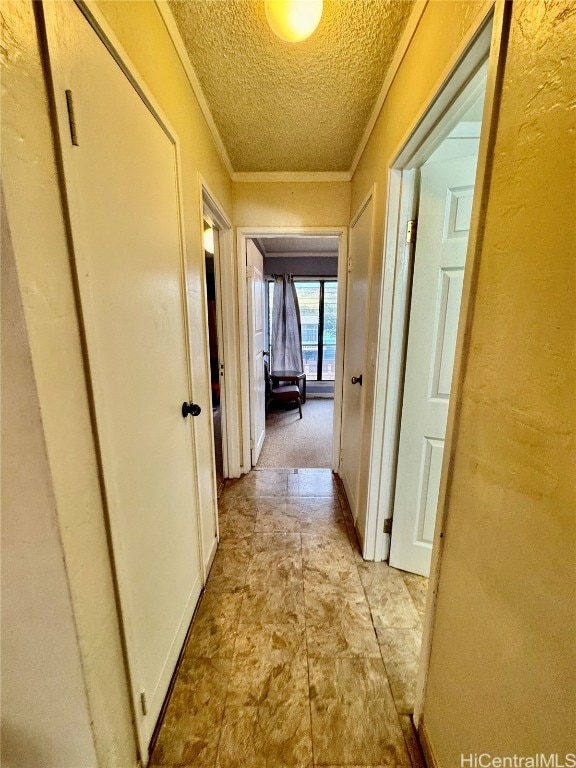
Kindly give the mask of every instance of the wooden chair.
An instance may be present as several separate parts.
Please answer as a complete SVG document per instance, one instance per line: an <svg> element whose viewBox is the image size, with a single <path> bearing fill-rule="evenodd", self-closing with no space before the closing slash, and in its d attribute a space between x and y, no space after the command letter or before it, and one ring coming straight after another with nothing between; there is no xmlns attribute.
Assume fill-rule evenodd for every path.
<svg viewBox="0 0 576 768"><path fill-rule="evenodd" d="M288 385L272 387L267 362L264 363L266 394L266 413L268 413L269 404L274 401L281 402L295 402L298 404L300 419L302 419L301 394L298 385Z"/></svg>

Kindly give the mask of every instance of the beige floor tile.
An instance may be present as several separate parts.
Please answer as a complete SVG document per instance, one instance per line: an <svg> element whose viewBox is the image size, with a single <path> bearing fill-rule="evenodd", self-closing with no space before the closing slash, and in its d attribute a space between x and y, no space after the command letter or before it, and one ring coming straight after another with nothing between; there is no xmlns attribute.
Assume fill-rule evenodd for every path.
<svg viewBox="0 0 576 768"><path fill-rule="evenodd" d="M182 663L152 758L151 766L191 765L198 766L214 766L220 728L222 722L231 662L223 659L187 659Z"/></svg>
<svg viewBox="0 0 576 768"><path fill-rule="evenodd" d="M291 496L288 499L288 505L296 507L300 512L303 520L316 521L326 521L343 520L342 510L338 500L331 497L299 497L296 499Z"/></svg>
<svg viewBox="0 0 576 768"><path fill-rule="evenodd" d="M302 555L303 565L306 567L328 568L332 565L340 567L355 567L356 563L353 553L349 545L344 542L332 541L317 537L310 537L302 534Z"/></svg>
<svg viewBox="0 0 576 768"><path fill-rule="evenodd" d="M217 758L217 768L312 768L312 749L309 705L287 705L275 707L226 707Z"/></svg>
<svg viewBox="0 0 576 768"><path fill-rule="evenodd" d="M256 514L243 514L233 510L226 514L221 516L219 522L219 533L221 541L226 538L241 538L253 535L256 523Z"/></svg>
<svg viewBox="0 0 576 768"><path fill-rule="evenodd" d="M302 513L301 522L301 533L308 535L322 536L331 539L336 539L340 538L349 544L349 539L347 529L344 521L342 517L335 517L331 519L328 517L308 518L304 517L304 513Z"/></svg>
<svg viewBox="0 0 576 768"><path fill-rule="evenodd" d="M240 615L240 621L244 624L248 623L253 624L288 624L304 622L304 596L302 584L286 584L280 585L264 583L256 588L246 588Z"/></svg>
<svg viewBox="0 0 576 768"><path fill-rule="evenodd" d="M300 473L288 476L288 491L291 496L300 496L329 497L334 499L338 499L338 493L330 469L324 473Z"/></svg>
<svg viewBox="0 0 576 768"><path fill-rule="evenodd" d="M421 628L421 620L406 586L400 572L387 566L383 563L364 563L359 565L359 574L363 584L377 632L382 629L395 628ZM382 566L371 568L368 566Z"/></svg>
<svg viewBox="0 0 576 768"><path fill-rule="evenodd" d="M151 765L166 768L312 768L312 732L315 765L332 768L408 768L419 757L410 720L406 716L413 703L426 581L379 563L364 563L342 487L329 470L290 471L262 470L227 484L220 502L220 544L186 648L183 664L172 696Z"/></svg>
<svg viewBox="0 0 576 768"><path fill-rule="evenodd" d="M301 517L299 511L292 507L288 509L286 502L279 499L266 499L264 504L258 504L258 511L256 520L255 531L259 533L271 533L275 532L284 533L299 533Z"/></svg>
<svg viewBox="0 0 576 768"><path fill-rule="evenodd" d="M256 496L281 496L286 497L288 494L288 473L279 471L269 470L271 471L258 471L253 473L254 480L252 485L253 491Z"/></svg>
<svg viewBox="0 0 576 768"><path fill-rule="evenodd" d="M303 625L256 625L240 625L228 691L227 706L275 706L291 702L308 703L308 672L306 650L306 638Z"/></svg>
<svg viewBox="0 0 576 768"><path fill-rule="evenodd" d="M423 622L425 610L428 590L428 579L422 576L405 572L402 572L402 577L413 600L415 606Z"/></svg>
<svg viewBox="0 0 576 768"><path fill-rule="evenodd" d="M222 592L206 592L203 596L194 621L184 654L184 658L232 658L242 599L242 594Z"/></svg>
<svg viewBox="0 0 576 768"><path fill-rule="evenodd" d="M398 713L413 713L421 640L421 631L413 629L379 629L378 634L382 656Z"/></svg>
<svg viewBox="0 0 576 768"><path fill-rule="evenodd" d="M233 549L223 549L216 552L206 587L206 592L239 592L243 591L246 583L247 570L250 559L250 552L240 552Z"/></svg>
<svg viewBox="0 0 576 768"><path fill-rule="evenodd" d="M380 657L380 652L367 603L362 592L351 593L345 592L335 585L312 586L305 584L305 614L309 656L322 658L335 657Z"/></svg>
<svg viewBox="0 0 576 768"><path fill-rule="evenodd" d="M302 586L302 557L300 552L280 552L276 550L268 551L253 552L248 568L246 582L248 587L258 590L265 585L293 585Z"/></svg>
<svg viewBox="0 0 576 768"><path fill-rule="evenodd" d="M358 573L356 565L348 561L329 561L308 560L303 570L304 585L319 587L324 586L332 586L341 589L346 595L357 594L364 596L364 591Z"/></svg>
<svg viewBox="0 0 576 768"><path fill-rule="evenodd" d="M252 540L252 552L273 551L284 553L292 552L301 554L302 547L301 538L299 533L285 533L278 532L274 533L255 533Z"/></svg>
<svg viewBox="0 0 576 768"><path fill-rule="evenodd" d="M381 659L344 659L309 659L312 728L315 760L317 765L378 765L391 766L406 765L410 762Z"/></svg>

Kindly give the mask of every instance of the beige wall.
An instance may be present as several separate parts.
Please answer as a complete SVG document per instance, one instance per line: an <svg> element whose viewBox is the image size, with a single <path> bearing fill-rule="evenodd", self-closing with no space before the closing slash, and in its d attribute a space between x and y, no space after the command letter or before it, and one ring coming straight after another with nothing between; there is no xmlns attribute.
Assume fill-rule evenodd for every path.
<svg viewBox="0 0 576 768"><path fill-rule="evenodd" d="M576 81L574 50L576 16L570 3L518 0L514 4L478 278L460 415L457 425L452 487L448 502L429 675L423 710L424 729L440 767L460 765L460 752L502 755L574 752L576 742L575 705L576 634L575 557L575 508L576 192L575 121L572 107Z"/></svg>
<svg viewBox="0 0 576 768"><path fill-rule="evenodd" d="M66 564L83 671L99 765L131 768L136 762L134 734L124 666L88 398L70 258L58 182L46 95L32 1L2 2L3 41L2 168L7 214L14 245L15 261L40 408L45 443ZM199 401L209 402L208 372L202 364L205 322L202 298L199 175L200 171L230 216L232 205L231 185L156 7L148 2L103 3L101 8L181 139L186 241L189 265L191 337L193 341L194 396ZM212 487L209 430L199 429L202 506L210 515Z"/></svg>
<svg viewBox="0 0 576 768"><path fill-rule="evenodd" d="M2 202L1 242L2 372L1 392L2 402L2 572L1 617L2 675L1 696L2 728L1 762L4 768L41 765L45 768L96 768L96 759L71 602L58 527L51 479L46 453L39 407L9 231Z"/></svg>
<svg viewBox="0 0 576 768"><path fill-rule="evenodd" d="M234 205L233 210L233 220L236 227L337 227L348 226L350 215L350 200L351 186L349 182L235 182L233 186Z"/></svg>
<svg viewBox="0 0 576 768"><path fill-rule="evenodd" d="M384 229L387 199L388 171L392 157L399 150L407 135L437 89L454 54L483 5L476 2L445 1L428 3L388 94L352 180L351 199L351 213L353 217L371 189L375 184L374 221L374 248L371 270L367 339L367 350L374 350L377 342L384 246ZM362 439L362 455L357 527L362 540L366 527L366 497L368 485L369 458L372 439L372 421L375 391L375 367L367 364L363 382L364 396L364 431Z"/></svg>
<svg viewBox="0 0 576 768"><path fill-rule="evenodd" d="M42 428L66 565L99 764L126 767L135 764L135 749L106 533L81 346L69 252L59 190L50 122L32 3L18 0L1 4L4 52L2 75L2 173L8 222L13 242L15 262L42 421Z"/></svg>

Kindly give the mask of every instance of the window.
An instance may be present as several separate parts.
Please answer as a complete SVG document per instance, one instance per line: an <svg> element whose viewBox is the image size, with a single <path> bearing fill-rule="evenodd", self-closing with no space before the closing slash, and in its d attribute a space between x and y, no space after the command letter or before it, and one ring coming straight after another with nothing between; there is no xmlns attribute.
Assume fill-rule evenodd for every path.
<svg viewBox="0 0 576 768"><path fill-rule="evenodd" d="M304 370L309 380L335 381L336 322L337 318L337 280L294 280L300 308L302 335L302 345ZM269 281L269 340L271 337L274 282Z"/></svg>

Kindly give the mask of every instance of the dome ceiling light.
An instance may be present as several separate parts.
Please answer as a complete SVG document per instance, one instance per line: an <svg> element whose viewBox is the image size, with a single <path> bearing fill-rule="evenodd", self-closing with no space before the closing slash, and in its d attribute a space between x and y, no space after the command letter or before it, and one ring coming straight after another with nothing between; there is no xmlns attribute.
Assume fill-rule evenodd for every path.
<svg viewBox="0 0 576 768"><path fill-rule="evenodd" d="M268 22L272 30L280 39L291 43L303 41L312 35L318 26L323 12L323 0L265 0L265 11Z"/></svg>

